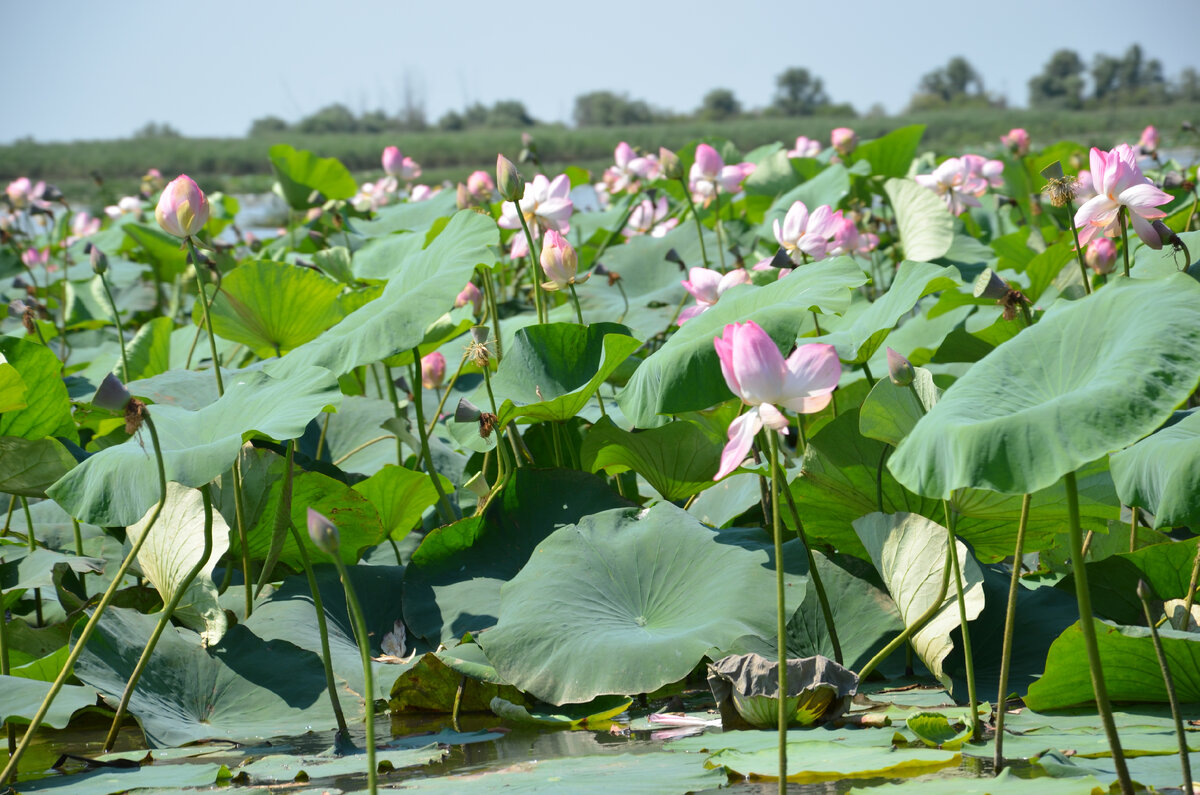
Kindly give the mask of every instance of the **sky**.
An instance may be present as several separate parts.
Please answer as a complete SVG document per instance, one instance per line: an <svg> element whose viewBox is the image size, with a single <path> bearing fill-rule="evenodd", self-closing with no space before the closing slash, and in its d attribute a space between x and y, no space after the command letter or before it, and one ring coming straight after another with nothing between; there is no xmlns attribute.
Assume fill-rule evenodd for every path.
<svg viewBox="0 0 1200 795"><path fill-rule="evenodd" d="M693 0L687 3L640 0L516 2L373 0L248 0L160 1L10 0L0 5L7 43L21 42L19 65L8 64L0 144L29 136L43 142L127 137L148 121L167 123L187 136L242 136L255 118L274 114L291 122L337 101L357 112L380 108L392 115L402 106L406 83L423 103L430 121L470 103L517 98L538 120L570 122L574 97L593 90L611 90L665 109L690 112L711 88L731 88L746 109L770 105L778 73L800 65L823 79L829 97L864 112L877 103L890 112L902 111L923 75L961 54L982 74L987 89L1019 107L1027 102L1027 83L1058 48L1076 49L1088 64L1097 53L1120 55L1135 41L1173 78L1186 66L1200 67L1200 0L1167 0L1139 5L1132 0L1002 0L865 0L815 3L798 0Z"/></svg>

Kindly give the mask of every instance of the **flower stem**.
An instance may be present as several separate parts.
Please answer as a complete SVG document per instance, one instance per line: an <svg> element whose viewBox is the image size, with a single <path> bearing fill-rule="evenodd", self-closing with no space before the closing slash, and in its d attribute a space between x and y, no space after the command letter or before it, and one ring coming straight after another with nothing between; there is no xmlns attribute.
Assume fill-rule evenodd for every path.
<svg viewBox="0 0 1200 795"><path fill-rule="evenodd" d="M580 325L586 325L584 321L574 282L569 284L572 301L575 309L578 321Z"/></svg>
<svg viewBox="0 0 1200 795"><path fill-rule="evenodd" d="M413 403L416 415L416 424L421 445L421 453L430 478L438 496L438 511L445 523L449 524L461 517L456 514L441 484L441 477L435 468L428 442L429 437L426 431L423 413L423 404L422 387L420 375L420 355L419 348L414 347L412 351L413 359Z"/></svg>
<svg viewBox="0 0 1200 795"><path fill-rule="evenodd" d="M495 355L498 362L502 357L500 321L495 285L491 269L485 267L481 269L488 314L493 328L493 337L495 341Z"/></svg>
<svg viewBox="0 0 1200 795"><path fill-rule="evenodd" d="M767 430L769 465L771 476L771 511L776 573L778 687L779 794L785 795L787 788L787 728L790 721L787 711L787 652L785 594L783 548L779 506L778 442L775 432Z"/></svg>
<svg viewBox="0 0 1200 795"><path fill-rule="evenodd" d="M858 673L859 680L864 681L871 672L897 649L906 642L940 611L948 590L951 568L950 556L954 553L955 549L954 545L948 545L938 594L927 609L912 623L907 625L894 639L862 667Z"/></svg>
<svg viewBox="0 0 1200 795"><path fill-rule="evenodd" d="M1180 750L1180 760L1183 779L1183 792L1187 793L1193 790L1188 745L1182 720L1177 696L1166 655L1150 609L1148 588L1143 591L1144 581L1140 581L1138 589L1138 593L1148 625L1160 667L1168 700L1175 725L1175 730Z"/></svg>
<svg viewBox="0 0 1200 795"><path fill-rule="evenodd" d="M1185 600L1184 609L1180 629L1186 629L1187 628L1195 598L1198 582L1200 579L1200 547L1198 545L1189 581L1188 591Z"/></svg>
<svg viewBox="0 0 1200 795"><path fill-rule="evenodd" d="M1075 211L1073 202L1068 200L1066 206L1069 213L1069 224L1075 244L1075 249L1082 277L1085 293L1090 295L1092 291L1089 278L1088 269L1084 257L1084 252L1080 246L1078 231L1074 223L1074 219Z"/></svg>
<svg viewBox="0 0 1200 795"><path fill-rule="evenodd" d="M403 415L399 407L398 396L395 383L390 366L381 362L384 372L388 397L392 407L394 418L399 422L403 422ZM398 465L404 466L403 444L399 435L396 436L397 460Z"/></svg>
<svg viewBox="0 0 1200 795"><path fill-rule="evenodd" d="M98 275L113 312L113 316L118 335L118 340L120 345L122 366L122 383L128 383L130 378L126 347L126 342L124 337L120 314L107 281L105 274L102 273Z"/></svg>
<svg viewBox="0 0 1200 795"><path fill-rule="evenodd" d="M540 277L540 263L535 240L518 202L514 202L527 242L530 260L530 277L533 284L534 296L538 323L545 323L548 312L547 298L542 289Z"/></svg>
<svg viewBox="0 0 1200 795"><path fill-rule="evenodd" d="M199 293L198 299L202 307L203 319L209 340L217 388L219 396L223 396L224 392L220 361L217 351L207 296L200 273L201 267L201 258L192 238L188 237L186 241L190 253Z"/></svg>
<svg viewBox="0 0 1200 795"><path fill-rule="evenodd" d="M339 555L335 554L331 556L338 570L347 601L347 605L359 648L364 673L365 725L365 739L368 769L368 791L374 795L377 790L377 772L375 758L374 723L374 684L368 632L361 608L346 568Z"/></svg>
<svg viewBox="0 0 1200 795"><path fill-rule="evenodd" d="M703 238L703 227L701 223L689 188L685 179L681 177L680 180L684 190L684 194L690 208L692 217L697 227L697 232L703 264L705 268L709 268L709 261L707 255Z"/></svg>
<svg viewBox="0 0 1200 795"><path fill-rule="evenodd" d="M946 516L948 543L951 550L950 560L955 584L963 646L965 668L967 677L969 706L971 714L972 737L978 737L980 733L980 723L978 714L972 649L960 565L958 558L956 537L953 530L952 517L948 500L942 500L943 508Z"/></svg>
<svg viewBox="0 0 1200 795"><path fill-rule="evenodd" d="M843 655L827 596L816 562L815 558L808 541L791 491L785 481L782 491L787 502L796 527L798 537L805 550L808 560L810 576L814 584L833 651L835 661L840 665L844 665Z"/></svg>
<svg viewBox="0 0 1200 795"><path fill-rule="evenodd" d="M717 238L718 246L718 251L720 258L720 268L722 273L726 272L725 246L723 240L721 217L720 191L718 189L714 191L714 197L716 206L714 230Z"/></svg>
<svg viewBox="0 0 1200 795"><path fill-rule="evenodd" d="M1080 524L1077 483L1074 471L1066 473L1063 478L1067 496L1069 523L1070 551L1080 618L1080 625L1086 648L1096 705L1112 752L1113 762L1123 795L1132 795L1134 790L1124 758L1107 693L1097 641L1088 585L1087 574L1082 545L1082 530Z"/></svg>
<svg viewBox="0 0 1200 795"><path fill-rule="evenodd" d="M1002 648L1001 665L996 706L997 711L995 734L994 768L997 775L1003 769L1004 761L1003 753L1004 723L1006 712L1007 690L1011 661L1011 652L1018 592L1020 587L1021 564L1024 540L1031 506L1031 494L1026 493L1023 498L1013 556L1013 567L1006 609L1006 617Z"/></svg>
<svg viewBox="0 0 1200 795"><path fill-rule="evenodd" d="M1130 275L1129 242L1127 224L1127 208L1122 206L1119 211L1118 218L1119 216L1123 244L1122 247L1124 274L1127 279Z"/></svg>

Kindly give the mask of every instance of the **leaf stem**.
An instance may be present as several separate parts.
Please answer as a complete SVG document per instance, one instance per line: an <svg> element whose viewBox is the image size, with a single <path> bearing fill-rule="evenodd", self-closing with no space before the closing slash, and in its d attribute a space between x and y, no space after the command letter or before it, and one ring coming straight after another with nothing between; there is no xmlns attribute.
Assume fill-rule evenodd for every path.
<svg viewBox="0 0 1200 795"><path fill-rule="evenodd" d="M827 596L815 558L809 543L792 494L786 482L782 490L797 530L797 535L807 555L810 574L816 591L829 638L832 646L835 661L840 665L844 665L843 654Z"/></svg>
<svg viewBox="0 0 1200 795"><path fill-rule="evenodd" d="M943 564L943 571L938 594L927 609L912 624L908 624L894 639L862 667L858 673L859 680L864 681L870 673L898 648L906 642L930 620L937 614L941 608L948 591L951 568L950 557L954 551L954 546L948 545L946 559Z"/></svg>
<svg viewBox="0 0 1200 795"><path fill-rule="evenodd" d="M776 574L778 687L779 794L785 795L787 788L787 728L791 718L787 713L788 694L787 683L787 659L785 591L782 534L779 507L778 441L775 433L767 429L769 466L771 475L771 515Z"/></svg>
<svg viewBox="0 0 1200 795"><path fill-rule="evenodd" d="M122 370L122 382L127 384L130 378L126 347L126 342L124 337L122 324L119 311L116 304L104 273L100 273L99 277L105 293L112 309L114 321L117 331L121 354Z"/></svg>
<svg viewBox="0 0 1200 795"><path fill-rule="evenodd" d="M690 208L692 217L697 227L697 233L703 265L706 269L710 267L703 238L703 228L694 203L689 187L685 178L680 176L680 182L683 187L685 197Z"/></svg>
<svg viewBox="0 0 1200 795"><path fill-rule="evenodd" d="M460 517L450 503L441 483L441 477L435 468L428 442L429 437L426 431L423 410L423 389L420 377L420 354L418 346L412 349L413 361L413 403L416 415L416 425L421 445L421 453L429 476L438 496L438 509L443 521L448 525Z"/></svg>
<svg viewBox="0 0 1200 795"><path fill-rule="evenodd" d="M204 324L209 340L214 372L219 396L223 396L224 391L220 359L218 355L208 301L203 281L200 275L201 265L201 257L191 237L187 237L186 242L190 253L199 293L198 299L201 304Z"/></svg>
<svg viewBox="0 0 1200 795"><path fill-rule="evenodd" d="M966 669L969 705L971 716L972 737L978 737L980 733L980 723L978 714L972 648L970 639L969 626L959 560L958 558L956 537L953 530L952 517L948 500L942 500L947 525L948 543L952 551L950 558L955 585L963 644L964 662Z"/></svg>
<svg viewBox="0 0 1200 795"><path fill-rule="evenodd" d="M1168 662L1157 628L1150 610L1149 591L1144 581L1139 581L1138 594L1152 639L1157 658L1160 666L1166 692L1175 726L1175 731L1180 750L1179 756L1183 778L1183 792L1187 793L1194 789L1189 757L1189 749L1179 707L1179 704Z"/></svg>
<svg viewBox="0 0 1200 795"><path fill-rule="evenodd" d="M338 554L333 554L332 558L340 577L346 597L348 610L353 624L363 666L365 710L364 720L365 728L365 739L368 769L368 791L373 795L377 792L377 771L375 757L374 722L374 687L370 643L363 614L347 569Z"/></svg>
<svg viewBox="0 0 1200 795"><path fill-rule="evenodd" d="M1022 564L1023 545L1031 507L1031 494L1026 493L1023 498L1013 556L1013 567L1006 609L1006 619L1002 646L1001 665L996 703L997 712L995 734L994 769L997 775L1004 767L1003 746L1008 684L1011 662L1011 653Z"/></svg>

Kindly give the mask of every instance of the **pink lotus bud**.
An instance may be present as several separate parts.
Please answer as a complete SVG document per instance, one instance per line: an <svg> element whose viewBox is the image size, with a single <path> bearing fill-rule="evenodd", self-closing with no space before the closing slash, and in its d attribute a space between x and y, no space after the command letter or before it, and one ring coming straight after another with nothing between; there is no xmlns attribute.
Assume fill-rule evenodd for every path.
<svg viewBox="0 0 1200 795"><path fill-rule="evenodd" d="M307 522L309 537L317 548L332 556L337 555L340 538L337 527L326 517L309 506L307 510Z"/></svg>
<svg viewBox="0 0 1200 795"><path fill-rule="evenodd" d="M1030 144L1030 138L1028 132L1022 128L1013 128L1005 135L1001 136L1001 141L1003 145L1016 155L1023 156L1028 152Z"/></svg>
<svg viewBox="0 0 1200 795"><path fill-rule="evenodd" d="M858 141L857 137L853 129L842 127L836 128L831 132L831 142L836 151L845 157L857 147Z"/></svg>
<svg viewBox="0 0 1200 795"><path fill-rule="evenodd" d="M524 197L524 181L513 163L502 155L498 155L496 170L496 184L501 196L505 201L518 202Z"/></svg>
<svg viewBox="0 0 1200 795"><path fill-rule="evenodd" d="M456 187L456 206L459 210L469 208L472 204L472 198L471 194L464 183L458 183Z"/></svg>
<svg viewBox="0 0 1200 795"><path fill-rule="evenodd" d="M440 352L435 351L421 358L422 385L426 389L434 389L440 386L444 380L446 368L446 360Z"/></svg>
<svg viewBox="0 0 1200 795"><path fill-rule="evenodd" d="M1092 240L1086 247L1084 257L1085 263L1098 274L1107 274L1113 272L1117 257L1117 251L1113 241L1106 237L1099 237Z"/></svg>
<svg viewBox="0 0 1200 795"><path fill-rule="evenodd" d="M676 153L664 147L660 147L659 156L659 160L662 175L666 178L672 180L682 179L684 175L682 164L680 159Z"/></svg>
<svg viewBox="0 0 1200 795"><path fill-rule="evenodd" d="M207 222L209 217L209 205L205 195L194 181L186 175L181 175L168 184L160 197L155 210L156 219L163 230L176 237L189 238L199 232Z"/></svg>
<svg viewBox="0 0 1200 795"><path fill-rule="evenodd" d="M1139 140L1139 148L1143 154L1153 154L1157 152L1159 141L1159 135L1157 129L1152 125L1148 125L1143 131Z"/></svg>
<svg viewBox="0 0 1200 795"><path fill-rule="evenodd" d="M714 179L720 172L725 164L719 153L710 145L702 143L698 145L695 151L695 166L702 175Z"/></svg>
<svg viewBox="0 0 1200 795"><path fill-rule="evenodd" d="M460 292L456 298L454 306L459 307L465 306L467 303L471 303L473 307L473 313L477 315L481 314L483 298L481 291L472 282L468 282L465 288Z"/></svg>
<svg viewBox="0 0 1200 795"><path fill-rule="evenodd" d="M484 197L490 197L492 193L495 189L495 185L491 177L485 172L481 170L477 170L470 174L467 180L467 188L473 195Z"/></svg>
<svg viewBox="0 0 1200 795"><path fill-rule="evenodd" d="M889 377L893 384L901 387L910 385L913 381L915 373L911 364L907 359L889 346L886 351L889 373Z"/></svg>
<svg viewBox="0 0 1200 795"><path fill-rule="evenodd" d="M549 280L543 284L544 288L551 291L565 288L572 284L583 283L590 274L579 280L576 279L578 262L575 250L559 232L550 229L544 237L540 260L542 268Z"/></svg>
<svg viewBox="0 0 1200 795"><path fill-rule="evenodd" d="M395 146L388 146L383 150L382 157L382 166L386 174L390 176L395 176L399 175L403 160L402 152Z"/></svg>

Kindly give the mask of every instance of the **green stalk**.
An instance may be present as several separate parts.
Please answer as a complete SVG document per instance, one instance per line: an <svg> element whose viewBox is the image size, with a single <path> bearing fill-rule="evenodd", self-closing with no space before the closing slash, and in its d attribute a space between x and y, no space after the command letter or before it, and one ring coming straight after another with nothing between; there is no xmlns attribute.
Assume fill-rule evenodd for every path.
<svg viewBox="0 0 1200 795"><path fill-rule="evenodd" d="M720 258L720 268L722 273L726 272L725 246L723 239L721 217L721 212L720 191L719 187L714 186L714 197L716 206L714 230L717 238L718 246L718 251Z"/></svg>
<svg viewBox="0 0 1200 795"><path fill-rule="evenodd" d="M1013 557L1013 569L1007 603L1005 628L1003 638L1001 664L997 700L997 710L995 736L994 769L997 774L1003 769L1004 759L1002 750L1004 735L1004 724L1006 712L1007 690L1010 670L1012 641L1015 627L1015 619L1017 600L1020 584L1021 563L1024 541L1031 505L1031 494L1026 493L1023 498Z"/></svg>
<svg viewBox="0 0 1200 795"><path fill-rule="evenodd" d="M349 740L350 735L340 703L332 666L328 637L327 620L318 584L302 537L290 522L288 527L300 553L302 564L313 599L314 608L316 615L321 645L322 659L325 671L326 687L337 724L339 734L343 740Z"/></svg>
<svg viewBox="0 0 1200 795"><path fill-rule="evenodd" d="M940 609L948 591L951 568L950 558L954 553L955 545L947 545L947 558L943 565L943 573L939 588L938 596L934 600L928 609L911 624L907 625L894 639L862 667L858 673L859 680L864 681L871 672L898 648L905 643L921 628L936 615Z"/></svg>
<svg viewBox="0 0 1200 795"><path fill-rule="evenodd" d="M179 585L164 608L154 629L127 682L103 746L105 753L110 752L115 744L121 723L125 715L130 700L158 641L168 625L181 600L210 557L213 545L212 528L213 521L212 502L209 486L206 484L200 489L203 500L204 512L204 544L202 554L199 559Z"/></svg>
<svg viewBox="0 0 1200 795"><path fill-rule="evenodd" d="M1084 257L1084 252L1080 245L1078 231L1074 223L1074 219L1075 211L1073 202L1068 199L1066 206L1069 213L1069 226L1073 236L1077 258L1083 281L1085 293L1090 295L1092 291L1090 283L1088 269Z"/></svg>
<svg viewBox="0 0 1200 795"><path fill-rule="evenodd" d="M10 662L8 650L7 631L7 616L0 613L0 675L8 676L10 672ZM5 722L5 726L7 738L7 749L10 757L14 754L16 746L16 737L15 728L11 722ZM0 788L7 783L7 779L0 779Z"/></svg>
<svg viewBox="0 0 1200 795"><path fill-rule="evenodd" d="M431 481L438 495L438 509L443 521L448 525L462 516L457 516L445 493L440 481L440 477L434 465L429 447L423 412L423 400L422 395L423 389L420 377L420 350L415 346L412 350L413 359L412 370L413 385L413 403L416 415L416 425L421 445L421 453Z"/></svg>
<svg viewBox="0 0 1200 795"><path fill-rule="evenodd" d="M692 217L696 224L698 237L703 264L706 269L710 267L703 238L703 228L694 203L689 187L685 178L681 176L680 181L683 187L684 194L690 208Z"/></svg>
<svg viewBox="0 0 1200 795"><path fill-rule="evenodd" d="M76 555L81 557L84 555L83 548L83 543L81 531L81 526L78 520L72 517L73 529ZM82 595L85 599L87 598L85 574L81 571L78 575L78 579Z"/></svg>
<svg viewBox="0 0 1200 795"><path fill-rule="evenodd" d="M359 648L364 672L365 708L365 738L368 768L368 791L374 795L377 791L377 772L375 758L374 723L374 685L368 634L362 611L347 570L339 555L333 553L332 558L338 570L345 594L348 608Z"/></svg>
<svg viewBox="0 0 1200 795"><path fill-rule="evenodd" d="M1198 546L1194 560L1189 582L1180 629L1186 630L1194 602L1198 584L1200 580L1200 546Z"/></svg>
<svg viewBox="0 0 1200 795"><path fill-rule="evenodd" d="M502 360L502 354L500 320L492 271L487 267L481 269L485 300L489 317L493 328L492 333L495 340L495 353L497 361Z"/></svg>
<svg viewBox="0 0 1200 795"><path fill-rule="evenodd" d="M128 383L130 378L125 339L123 333L123 329L120 317L120 313L115 302L104 273L100 273L99 276L105 293L113 312L114 321L118 334L118 339L120 344L122 367L122 383Z"/></svg>
<svg viewBox="0 0 1200 795"><path fill-rule="evenodd" d="M17 495L11 495L5 523L2 530L0 533L0 537L7 536L10 530L12 517L14 513L17 500Z"/></svg>
<svg viewBox="0 0 1200 795"><path fill-rule="evenodd" d="M790 488L786 484L782 490L787 502L797 530L797 535L803 546L807 555L810 575L818 597L830 641L833 649L835 661L840 665L844 665L843 655L827 596L816 562L815 558L808 541Z"/></svg>
<svg viewBox="0 0 1200 795"><path fill-rule="evenodd" d="M399 407L398 396L395 383L390 366L381 362L384 371L388 397L392 405L394 418L399 421L403 421L403 414ZM397 462L399 466L404 466L403 444L399 435L396 436L397 458Z"/></svg>
<svg viewBox="0 0 1200 795"><path fill-rule="evenodd" d="M952 552L950 557L956 592L959 613L968 688L968 695L971 717L972 737L978 737L980 732L980 724L978 713L972 650L960 566L956 549L956 539L952 526L952 518L948 500L942 500L947 524L948 543Z"/></svg>
<svg viewBox="0 0 1200 795"><path fill-rule="evenodd" d="M1127 224L1128 224L1127 215L1128 209L1123 205L1119 210L1118 217L1119 217L1122 239L1123 243L1122 247L1124 274L1127 279L1130 275L1129 244Z"/></svg>
<svg viewBox="0 0 1200 795"><path fill-rule="evenodd" d="M245 617L250 618L253 608L253 585L250 573L250 559L248 545L248 535L244 510L243 487L241 473L241 458L239 450L239 456L232 468L232 474L235 509L235 518L241 554L241 563L243 576Z"/></svg>
<svg viewBox="0 0 1200 795"><path fill-rule="evenodd" d="M599 262L601 258L609 246L613 244L622 234L624 229L628 224L629 220L639 203L640 192L634 194L623 217L610 234L601 245L594 256L592 260L593 265Z"/></svg>
<svg viewBox="0 0 1200 795"><path fill-rule="evenodd" d="M548 314L547 297L544 293L539 276L540 268L540 262L535 241L525 218L524 213L520 210L519 203L514 202L517 207L517 213L526 237L530 259L530 276L533 283L535 303L538 323L545 323Z"/></svg>
<svg viewBox="0 0 1200 795"><path fill-rule="evenodd" d="M223 381L220 369L220 361L217 351L207 296L200 273L201 265L201 259L198 251L192 239L188 237L186 241L191 257L199 293L198 299L201 304L204 324L208 335L216 382L219 396L224 395Z"/></svg>
<svg viewBox="0 0 1200 795"><path fill-rule="evenodd" d="M1149 628L1160 667L1175 726L1175 730L1180 750L1179 754L1183 779L1183 792L1188 793L1194 789L1189 757L1189 749L1182 720L1177 696L1166 655L1150 609L1149 596L1149 589L1144 580L1139 580L1137 591Z"/></svg>
<svg viewBox="0 0 1200 795"><path fill-rule="evenodd" d="M779 794L785 795L787 788L787 728L790 721L787 711L787 660L785 590L781 524L779 510L779 478L777 469L778 453L778 442L774 431L767 430L769 464L771 475L771 512L776 574L778 686Z"/></svg>
<svg viewBox="0 0 1200 795"><path fill-rule="evenodd" d="M1123 795L1132 795L1134 790L1124 758L1107 693L1096 635L1082 545L1082 530L1080 524L1077 483L1074 471L1064 474L1064 484L1067 494L1071 557L1080 616L1080 626L1084 638L1096 704L1112 752L1113 760Z"/></svg>
<svg viewBox="0 0 1200 795"><path fill-rule="evenodd" d="M20 499L27 524L27 537L28 547L31 552L36 551L37 545L32 517L26 497L21 496ZM36 627L41 628L44 624L41 589L36 587L33 591L35 606Z"/></svg>
<svg viewBox="0 0 1200 795"><path fill-rule="evenodd" d="M100 618L113 599L125 575L164 508L167 496L165 471L158 434L149 413L144 413L145 426L149 429L157 463L160 488L160 499L152 513L142 536L134 543L115 573L114 578L100 600L68 655L59 673L25 731L20 742L11 754L5 768L0 773L0 781L9 781L14 777L21 757L27 750L67 678L71 675L75 664L99 622Z"/></svg>
<svg viewBox="0 0 1200 795"><path fill-rule="evenodd" d="M586 325L583 318L579 301L574 283L569 283L569 287L573 304L575 309L578 321L580 325Z"/></svg>

